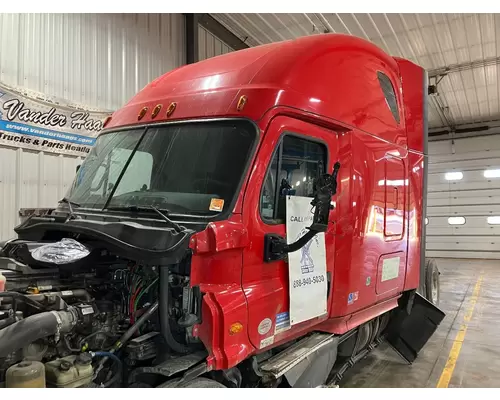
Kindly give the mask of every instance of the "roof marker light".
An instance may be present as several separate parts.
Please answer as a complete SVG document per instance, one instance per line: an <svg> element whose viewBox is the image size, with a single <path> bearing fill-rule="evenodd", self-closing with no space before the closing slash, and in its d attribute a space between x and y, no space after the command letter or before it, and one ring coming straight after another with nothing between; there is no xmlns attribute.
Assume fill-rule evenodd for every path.
<svg viewBox="0 0 500 400"><path fill-rule="evenodd" d="M176 108L177 104L176 102L172 102L169 106L167 110L167 114L166 112L167 117L170 117L172 115Z"/></svg>
<svg viewBox="0 0 500 400"><path fill-rule="evenodd" d="M243 95L239 98L237 106L237 111L242 111L245 106L247 102L247 96Z"/></svg>
<svg viewBox="0 0 500 400"><path fill-rule="evenodd" d="M162 106L162 104L157 104L159 105L156 105L152 112L152 115L151 116L153 120L158 114L161 110Z"/></svg>
<svg viewBox="0 0 500 400"><path fill-rule="evenodd" d="M142 120L142 119L145 115L148 109L148 107L143 107L140 111L138 115L138 119L139 121Z"/></svg>

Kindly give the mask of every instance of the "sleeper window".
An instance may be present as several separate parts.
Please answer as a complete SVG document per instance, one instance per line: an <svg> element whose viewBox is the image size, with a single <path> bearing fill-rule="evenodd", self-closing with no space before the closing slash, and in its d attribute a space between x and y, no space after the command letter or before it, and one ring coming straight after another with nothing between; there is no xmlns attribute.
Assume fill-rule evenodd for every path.
<svg viewBox="0 0 500 400"><path fill-rule="evenodd" d="M386 100L387 104L397 123L399 124L400 120L400 117L397 102L396 94L393 86L389 78L385 74L381 72L377 72L378 80Z"/></svg>
<svg viewBox="0 0 500 400"><path fill-rule="evenodd" d="M272 160L263 186L261 197L260 208L262 217L267 220L283 221L286 214L285 203L287 195L310 197L314 197L314 181L318 176L326 171L325 166L327 158L327 151L325 146L319 143L293 136L286 135L278 147Z"/></svg>

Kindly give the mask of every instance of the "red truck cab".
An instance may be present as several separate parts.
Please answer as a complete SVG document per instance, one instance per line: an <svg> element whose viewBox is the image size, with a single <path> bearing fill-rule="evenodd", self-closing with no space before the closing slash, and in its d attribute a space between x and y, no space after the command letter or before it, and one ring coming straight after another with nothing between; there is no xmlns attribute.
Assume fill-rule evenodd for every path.
<svg viewBox="0 0 500 400"><path fill-rule="evenodd" d="M192 279L205 293L203 314L212 316L196 328L204 343L212 348L214 364L217 368L230 368L253 353L262 350L262 344L276 345L293 339L313 329L341 334L395 307L402 293L419 286L423 216L423 171L426 124L425 108L427 81L425 70L409 61L388 56L373 44L351 36L337 35L318 35L291 41L271 44L232 53L180 68L164 75L147 86L122 109L114 114L106 128L166 121L165 110L154 119L151 113L158 104L175 109L167 119L173 121L203 120L242 119L255 126L254 141L247 144L247 153L239 155L245 162L245 176L235 199L225 198L223 212L203 231L192 238ZM327 269L329 278L328 312L322 317L305 322L274 336L277 318L288 311L288 270L285 261L264 262L264 238L269 232L285 236L284 212L275 208L274 198L285 160L292 160L295 153L301 163L308 156L311 166L305 168L314 177L321 162L326 171L332 171L334 162L340 162L339 185L330 217L332 221L326 234ZM384 281L381 273L386 259L398 259L397 278ZM303 168L296 171L291 183L299 183L298 192L304 196ZM263 335L259 333L259 323L270 318L272 328ZM232 324L241 324L244 330L234 335L230 329ZM148 110L139 122L138 117L142 109ZM350 303L348 298L352 292L357 300Z"/></svg>
<svg viewBox="0 0 500 400"><path fill-rule="evenodd" d="M189 340L178 348L186 354L190 341L199 341L207 351L205 371L236 369L253 358L269 382L280 378L314 351L327 347L333 356L327 364L315 364L324 374L315 374L314 386L324 383L338 356L350 361L361 354L387 332L389 342L411 362L444 317L440 311L430 306L438 301L425 294L425 221L427 120L427 76L423 69L407 60L391 57L371 43L352 36L324 34L256 47L228 54L176 69L154 80L108 119L91 155L82 166L67 199L80 205L73 211L89 221L97 215L106 222L99 227L128 251L144 261L137 248L149 246L148 256L165 246L160 229L146 235L142 227L164 223L144 214L142 207L154 207L172 227L178 243L170 248L177 254L174 273L184 278L166 278L167 289L176 280L189 283L182 294L196 289L199 309L178 319ZM290 220L288 205L294 197L316 199L322 177L329 181L331 207L320 233L314 231L309 245L324 248L324 273L310 264L297 279L293 260L301 250L290 251L294 240L286 230ZM312 317L299 318L296 307L321 309ZM313 226L317 220L313 204L307 203L304 209ZM304 385L306 380L287 376L290 386ZM115 229L118 221L130 221L117 235ZM184 257L180 244L184 239L190 256ZM127 206L136 208L134 216L126 214ZM97 165L95 160L109 157L108 163ZM162 265L158 257L151 265ZM160 285L160 314L163 290ZM172 340L167 326L166 339Z"/></svg>

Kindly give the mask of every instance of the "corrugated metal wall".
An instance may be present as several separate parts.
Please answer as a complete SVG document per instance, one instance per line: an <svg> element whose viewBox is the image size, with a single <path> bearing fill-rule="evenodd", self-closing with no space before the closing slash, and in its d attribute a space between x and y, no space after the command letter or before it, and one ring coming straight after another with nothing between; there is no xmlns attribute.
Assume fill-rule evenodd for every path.
<svg viewBox="0 0 500 400"><path fill-rule="evenodd" d="M198 33L199 59L200 61L209 58L217 56L228 53L234 51L232 48L208 31L204 27L199 25Z"/></svg>
<svg viewBox="0 0 500 400"><path fill-rule="evenodd" d="M0 151L0 240L5 240L14 236L13 227L19 223L18 210L22 208L43 208L54 207L57 203L66 193L72 183L77 165L81 163L81 159L77 157L65 156L52 153L32 152L18 148L1 146Z"/></svg>
<svg viewBox="0 0 500 400"><path fill-rule="evenodd" d="M76 104L88 109L113 110L118 108L153 79L185 63L185 35L184 16L180 14L0 14L0 82L23 91L58 101L63 104ZM0 150L0 240L7 239L13 236L12 228L19 222L18 212L20 208L36 208L53 207L64 195L73 178L78 158L48 153L40 153L2 146Z"/></svg>
<svg viewBox="0 0 500 400"><path fill-rule="evenodd" d="M426 245L428 257L446 257L459 258L500 259L500 135L473 138L457 139L454 145L449 141L435 142L429 143L429 176L427 208L428 219ZM495 177L485 177L484 171L489 170Z"/></svg>
<svg viewBox="0 0 500 400"><path fill-rule="evenodd" d="M0 81L9 86L27 89L68 102L98 109L116 110L149 82L164 73L185 63L184 15L180 14L0 14Z"/></svg>

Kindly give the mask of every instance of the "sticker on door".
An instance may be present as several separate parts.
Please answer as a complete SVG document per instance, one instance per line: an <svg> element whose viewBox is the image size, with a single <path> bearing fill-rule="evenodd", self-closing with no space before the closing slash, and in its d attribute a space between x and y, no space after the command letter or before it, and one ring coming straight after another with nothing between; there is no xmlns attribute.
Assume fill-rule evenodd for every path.
<svg viewBox="0 0 500 400"><path fill-rule="evenodd" d="M383 260L381 281L383 282L385 281L394 279L398 277L399 273L400 261L400 257L391 257L393 258L388 258Z"/></svg>

